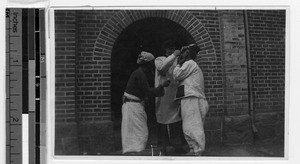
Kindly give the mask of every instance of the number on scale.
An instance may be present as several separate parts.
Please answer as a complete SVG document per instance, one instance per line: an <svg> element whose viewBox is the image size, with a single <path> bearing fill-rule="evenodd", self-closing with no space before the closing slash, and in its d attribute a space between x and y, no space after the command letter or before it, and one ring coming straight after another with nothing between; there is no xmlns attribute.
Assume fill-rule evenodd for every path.
<svg viewBox="0 0 300 164"><path fill-rule="evenodd" d="M19 118L16 118L11 116L13 122L19 122Z"/></svg>
<svg viewBox="0 0 300 164"><path fill-rule="evenodd" d="M45 62L45 57L40 57L40 62L43 63Z"/></svg>

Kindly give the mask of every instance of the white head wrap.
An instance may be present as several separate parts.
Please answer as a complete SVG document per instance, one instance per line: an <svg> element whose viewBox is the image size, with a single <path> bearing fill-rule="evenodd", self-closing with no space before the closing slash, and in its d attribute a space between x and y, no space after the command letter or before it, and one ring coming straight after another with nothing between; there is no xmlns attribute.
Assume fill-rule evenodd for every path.
<svg viewBox="0 0 300 164"><path fill-rule="evenodd" d="M137 62L139 64L142 62L148 62L154 60L155 57L150 53L148 52L142 51L138 57Z"/></svg>

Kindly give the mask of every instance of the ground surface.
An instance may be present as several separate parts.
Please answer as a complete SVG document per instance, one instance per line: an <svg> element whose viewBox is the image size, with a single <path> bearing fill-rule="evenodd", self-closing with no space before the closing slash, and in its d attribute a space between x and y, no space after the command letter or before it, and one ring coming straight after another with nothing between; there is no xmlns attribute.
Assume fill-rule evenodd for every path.
<svg viewBox="0 0 300 164"><path fill-rule="evenodd" d="M284 158L284 144L283 139L273 138L266 140L261 140L257 139L255 143L251 144L238 145L212 144L207 144L205 152L203 152L203 156L214 157L265 157ZM150 145L155 145L157 138L155 133L151 133L150 129L148 144L146 150L138 154L132 154L139 156L153 156L151 155L158 156L161 151L160 147L154 148L152 154L152 150ZM110 154L113 155L123 155L121 151L121 141L120 134L117 134L115 139L116 145L116 151ZM167 156L186 156L185 153L176 153L173 148L169 146L167 149Z"/></svg>

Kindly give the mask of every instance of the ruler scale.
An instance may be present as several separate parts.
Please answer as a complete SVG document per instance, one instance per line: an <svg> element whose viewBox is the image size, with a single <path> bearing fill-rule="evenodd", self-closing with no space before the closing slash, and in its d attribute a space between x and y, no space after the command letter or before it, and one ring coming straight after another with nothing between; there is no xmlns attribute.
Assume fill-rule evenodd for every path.
<svg viewBox="0 0 300 164"><path fill-rule="evenodd" d="M7 148L6 146L7 154L7 163L16 164L22 164L22 9L7 9L6 12L6 58L6 62L7 64L6 69L7 87L6 92L7 94L6 109L7 114L6 118L7 138Z"/></svg>
<svg viewBox="0 0 300 164"><path fill-rule="evenodd" d="M45 50L46 52L45 43L45 20L44 16L45 14L44 10L40 10L40 22L39 20L40 28L40 61L39 59L40 64L40 161L44 161L47 159L46 158L45 154L41 153L41 152L45 152L46 146L46 121L45 123L46 117L46 111L41 109L46 109L46 71Z"/></svg>
<svg viewBox="0 0 300 164"><path fill-rule="evenodd" d="M40 164L41 155L45 160L45 156L41 154L41 151L45 151L45 126L45 122L46 118L45 114L46 102L46 75L45 52L45 27L44 10L38 9L7 9L6 13L6 94L6 155L7 163L14 164ZM40 149L42 145L43 150Z"/></svg>

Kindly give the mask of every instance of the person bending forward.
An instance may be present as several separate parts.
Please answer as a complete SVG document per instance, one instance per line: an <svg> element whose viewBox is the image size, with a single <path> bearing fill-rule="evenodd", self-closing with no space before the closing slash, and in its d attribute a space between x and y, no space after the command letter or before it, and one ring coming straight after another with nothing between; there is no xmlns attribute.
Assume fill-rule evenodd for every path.
<svg viewBox="0 0 300 164"><path fill-rule="evenodd" d="M155 88L150 88L149 83L148 85L147 77L153 75L152 70L154 70L154 56L150 53L142 51L139 56L137 61L139 68L134 71L131 75L129 79L123 96L122 115L121 131L122 145L122 150L123 154L128 153L135 153L143 151L145 149L148 137L147 116L144 107L144 101L146 97L155 97L164 95L164 91L163 87L168 86L170 82L166 81L157 87Z"/></svg>

